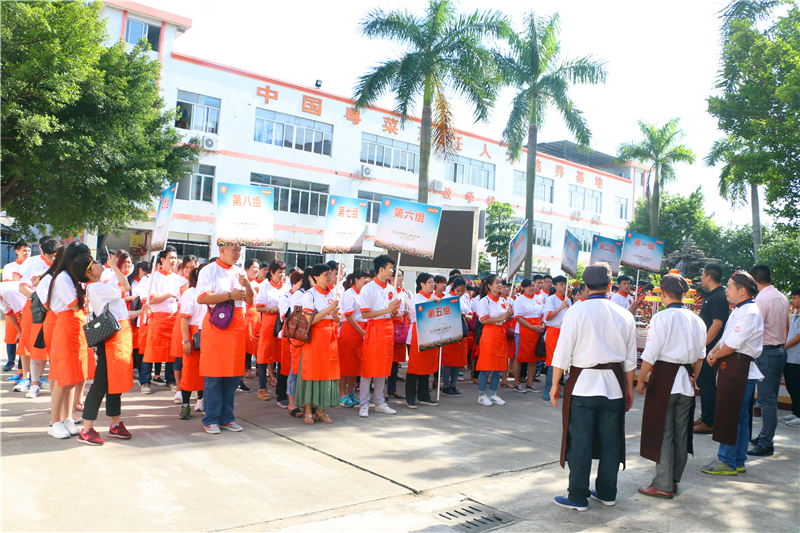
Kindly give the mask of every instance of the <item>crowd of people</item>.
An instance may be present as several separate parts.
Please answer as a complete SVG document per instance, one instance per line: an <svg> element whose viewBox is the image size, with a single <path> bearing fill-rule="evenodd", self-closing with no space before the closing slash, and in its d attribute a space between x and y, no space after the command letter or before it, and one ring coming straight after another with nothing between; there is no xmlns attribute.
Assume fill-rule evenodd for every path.
<svg viewBox="0 0 800 533"><path fill-rule="evenodd" d="M458 383L471 379L478 387L477 403L484 407L503 406L501 388L521 394L537 393L563 410L562 465L570 463L569 494L554 500L563 507L586 511L589 497L613 506L620 462L624 465L624 414L632 406L637 355L635 316L643 301L628 276L619 276L615 286L608 264L587 266L580 287L569 287L567 277L537 275L513 285L493 274L473 282L454 269L448 277L420 272L410 287L388 254L374 258L372 270L357 269L347 275L336 261L288 271L283 261L242 260L240 246L222 246L217 257L201 264L195 256L178 257L174 247L168 246L151 262L136 262L124 249L109 253L105 264L98 264L82 242L64 244L48 235L39 240L39 254L31 256L31 246L22 240L14 247L18 260L5 266L0 291L8 357L5 372L19 366L14 390L33 398L49 388L51 400L50 436L95 445L105 443L94 426L104 397L110 437L131 439L122 419L121 398L137 380L141 394L152 394L154 383L173 390L177 416L185 421L200 411L205 432L242 431L233 413L237 392L251 392L246 380L257 378L257 400L272 401L305 424L332 423L331 408L358 408L359 417L396 414L386 399L402 400L408 409L437 406L434 390L449 398L463 396ZM772 286L769 268L761 265L733 274L723 287L720 267L709 263L700 277L706 294L698 316L682 303L689 284L674 273L661 277L662 310L651 318L636 391L645 394L641 455L657 463L652 485L639 489L642 494L672 499L680 481L694 435L711 433L720 446L717 459L701 469L711 475L743 474L747 457L773 455L776 424L800 427L800 290L792 291L792 303ZM415 304L458 297L465 337L442 348L440 371L438 349L418 350ZM782 374L792 400L793 414L777 419L777 396ZM91 348L83 327L89 322L116 326ZM750 442L755 389L763 422L761 433ZM588 490L592 457L601 459L595 490ZM702 415L695 421L695 384L700 391ZM85 381L92 383L84 398Z"/></svg>

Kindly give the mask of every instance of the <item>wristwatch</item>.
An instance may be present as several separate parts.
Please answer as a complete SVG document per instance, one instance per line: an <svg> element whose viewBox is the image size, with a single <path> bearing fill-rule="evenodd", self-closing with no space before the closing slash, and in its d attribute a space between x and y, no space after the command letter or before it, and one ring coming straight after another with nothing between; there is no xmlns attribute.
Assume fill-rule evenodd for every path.
<svg viewBox="0 0 800 533"><path fill-rule="evenodd" d="M183 340L182 339L181 344L185 344L191 342L191 339L186 339L188 340Z"/></svg>

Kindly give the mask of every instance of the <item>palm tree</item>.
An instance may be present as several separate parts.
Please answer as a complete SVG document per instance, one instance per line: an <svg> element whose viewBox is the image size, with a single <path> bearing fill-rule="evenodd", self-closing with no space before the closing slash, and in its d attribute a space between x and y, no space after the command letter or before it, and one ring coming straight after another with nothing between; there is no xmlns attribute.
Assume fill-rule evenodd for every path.
<svg viewBox="0 0 800 533"><path fill-rule="evenodd" d="M660 212L660 189L668 182L676 180L674 163L685 162L693 165L695 158L695 154L683 144L678 144L686 134L679 127L680 118L675 118L667 122L663 127L640 120L638 124L643 137L642 141L633 141L621 144L618 148L618 159L625 161L632 160L651 163L654 176L652 188L652 196L648 206L651 229L650 237L658 238L659 234ZM650 173L645 186L647 192L650 187Z"/></svg>
<svg viewBox="0 0 800 533"><path fill-rule="evenodd" d="M437 156L443 157L454 152L456 132L449 98L454 94L464 97L473 107L476 121L487 121L498 91L500 79L494 60L494 53L485 44L486 39L505 39L510 31L504 16L494 11L476 11L470 15L457 13L451 0L430 0L425 15L420 17L406 10L387 12L378 8L369 12L359 26L360 33L366 37L390 39L404 46L406 51L400 58L387 61L373 68L357 80L354 97L356 110L365 109L372 105L387 91L393 92L396 103L395 111L403 127L416 100L422 96L418 201L426 204L428 200L429 166L432 143Z"/></svg>
<svg viewBox="0 0 800 533"><path fill-rule="evenodd" d="M581 111L576 108L569 94L571 84L578 83L597 84L606 80L605 62L598 61L589 56L573 60L560 61L560 25L558 13L548 18L536 16L532 11L526 15L524 31L509 38L510 52L507 56L498 55L497 63L506 83L517 89L508 121L502 135L502 141L508 145L508 153L512 161L520 160L520 151L527 146L526 173L526 215L529 230L527 237L524 276L529 279L532 269L532 253L534 242L533 222L538 130L543 124L547 108L552 105L557 108L568 128L581 144L588 146L591 134Z"/></svg>
<svg viewBox="0 0 800 533"><path fill-rule="evenodd" d="M764 168L769 168L769 158L762 157L755 151L746 146L741 140L730 135L714 142L710 151L704 160L705 165L712 167L720 163L724 163L719 175L719 194L730 203L734 209L747 203L748 187L749 191L752 216L753 248L755 261L759 262L761 241L760 207L758 193L758 186L764 181Z"/></svg>

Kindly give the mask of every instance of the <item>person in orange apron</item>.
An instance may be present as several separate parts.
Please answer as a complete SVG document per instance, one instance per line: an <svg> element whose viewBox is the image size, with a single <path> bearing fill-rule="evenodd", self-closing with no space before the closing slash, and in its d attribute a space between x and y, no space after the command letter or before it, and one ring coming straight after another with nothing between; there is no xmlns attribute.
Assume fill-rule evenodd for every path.
<svg viewBox="0 0 800 533"><path fill-rule="evenodd" d="M14 246L14 251L17 257L15 261L5 265L2 270L2 282L20 281L20 275L14 276L31 254L31 246L26 240L18 240ZM16 355L20 355L20 368L22 368L22 351L18 342L10 342L6 341L8 361L3 370L8 371L13 370L16 359ZM21 378L26 378L27 374L23 367Z"/></svg>
<svg viewBox="0 0 800 533"><path fill-rule="evenodd" d="M290 352L290 359L288 362L289 374L287 378L287 398L290 402L287 406L287 413L294 418L303 418L304 411L295 402L295 396L298 370L299 368L302 343L291 339L287 339L283 337L284 329L281 330L282 342L285 340L288 343ZM303 271L293 272L290 278L293 282L293 287L297 287L292 294L289 295L288 299L284 296L279 303L279 307L282 311L284 316L288 317L287 312L292 312L298 307L302 308L302 302L305 292L302 287L304 284L309 285L314 282L311 280L312 268L307 266ZM298 284L297 273L301 277Z"/></svg>
<svg viewBox="0 0 800 533"><path fill-rule="evenodd" d="M149 262L139 262L136 265L132 274L128 277L131 288L126 299L129 309L133 301L138 297L140 312L138 318L131 318L133 355L133 378L138 380L143 358L144 350L140 343L140 325L143 321L145 317L143 301L140 294L139 285L150 270L150 266Z"/></svg>
<svg viewBox="0 0 800 533"><path fill-rule="evenodd" d="M564 372L569 371L563 397L562 418L562 441L560 461L562 468L569 462L569 487L567 496L555 496L554 502L557 506L579 511L587 510L589 497L607 506L615 505L617 490L617 479L620 462L625 469L625 413L633 406L633 384L637 350L633 315L608 300L606 295L611 285L612 276L609 264L600 262L585 268L583 278L591 292L590 299L564 314L559 339L552 360L553 375L550 396L552 405L557 407L561 392L559 382ZM593 458L599 459L595 490L590 490L590 476ZM558 291L561 280L557 276L554 280Z"/></svg>
<svg viewBox="0 0 800 533"><path fill-rule="evenodd" d="M660 285L663 303L667 309L654 315L649 324L647 343L641 357L643 362L639 373L636 391L641 395L645 393L645 378L652 369L647 386L647 393L643 410L640 446L640 455L656 463L656 474L649 486L637 489L640 493L649 496L671 499L676 491L685 467L688 453L693 453L692 438L692 418L695 406L695 387L692 377L699 374L705 354L706 329L703 321L683 305L683 297L690 285L678 274L668 274L661 278Z"/></svg>
<svg viewBox="0 0 800 533"><path fill-rule="evenodd" d="M402 270L397 270L395 277L396 283L396 292L397 297L401 302L396 316L392 316L392 324L394 332L393 358L389 377L387 379L385 391L388 398L400 400L405 400L405 397L397 392L397 384L406 381L399 376L401 365L407 361L408 346L406 342L410 331L410 315L409 310L410 296L404 288L404 274Z"/></svg>
<svg viewBox="0 0 800 533"><path fill-rule="evenodd" d="M302 415L298 407L294 402L294 395L296 383L296 375L290 390L290 380L292 380L293 361L291 344L289 339L283 335L283 326L279 334L281 350L280 373L276 390L278 407L286 408L290 414L294 412ZM282 295L278 303L280 317L284 323L288 315L292 298L301 288L303 277L303 272L299 270L294 270L289 277L288 284L290 288L286 293ZM301 305L299 299L296 305ZM263 379L266 383L266 374Z"/></svg>
<svg viewBox="0 0 800 533"><path fill-rule="evenodd" d="M159 252L157 261L158 267L149 280L149 307L152 313L148 321L147 330L147 338L142 369L139 382L143 392L150 387L150 379L153 363L165 363L165 384L173 391L177 391L173 369L173 357L171 351L172 340L179 307L179 288L182 278L173 272L179 262L176 250L173 246L167 245L163 251Z"/></svg>
<svg viewBox="0 0 800 533"><path fill-rule="evenodd" d="M758 292L758 286L752 276L746 271L738 271L729 278L725 291L726 299L736 306L728 319L721 339L707 356L707 361L717 372L717 393L714 428L712 439L720 443L717 459L702 467L701 471L707 474L733 476L746 471L745 464L747 458L749 435L750 405L757 382L765 378L754 360L761 356L764 332L764 321L754 299Z"/></svg>
<svg viewBox="0 0 800 533"><path fill-rule="evenodd" d="M182 403L182 396L180 387L182 366L182 359L183 353L181 343L183 337L181 330L181 320L177 314L171 334L170 356L173 360L173 369L174 381L176 389L173 402L177 404ZM179 310L180 304L180 298L185 290L190 286L188 281L190 274L198 267L198 261L196 256L190 254L181 258L180 263L175 276L171 280L173 284L174 292L179 298L177 304Z"/></svg>
<svg viewBox="0 0 800 533"><path fill-rule="evenodd" d="M525 279L520 283L521 293L514 302L513 306L515 312L514 316L517 323L515 335L518 343L517 355L514 365L513 373L516 383L514 390L521 393L529 391L540 392L533 385L533 380L535 376L536 354L540 335L545 331L541 323L542 306L536 296L534 283L529 279ZM527 364L527 381L524 386L521 382L520 377L523 364Z"/></svg>
<svg viewBox="0 0 800 533"><path fill-rule="evenodd" d="M467 364L468 356L468 340L465 336L460 342L442 347L442 362L441 379L442 387L441 394L459 397L463 394L457 389L457 383L460 370ZM462 321L468 322L472 320L472 316L468 298L465 297L466 281L459 276L450 279L449 287L445 294L446 297L458 296Z"/></svg>
<svg viewBox="0 0 800 533"><path fill-rule="evenodd" d="M342 375L339 385L340 405L347 407L353 407L360 402L355 395L355 388L357 380L361 373L361 365L363 354L363 338L366 332L367 325L361 315L361 304L359 295L364 286L371 281L368 270L356 269L353 273L349 274L344 284L345 291L341 301L341 310L345 319L341 326L339 340L339 349L340 371Z"/></svg>
<svg viewBox="0 0 800 533"><path fill-rule="evenodd" d="M144 311L137 321L139 339L138 340L139 346L140 362L138 366L139 374L138 379L142 394L151 394L149 380L142 381L146 370L144 360L144 354L146 350L149 327L149 323L152 313L146 303L149 292L151 272L152 268L151 264L147 262L147 269L141 278L137 288L137 294L140 298L142 308Z"/></svg>
<svg viewBox="0 0 800 533"><path fill-rule="evenodd" d="M372 260L376 274L372 281L366 285L360 293L362 317L368 322L364 339L362 366L359 394L360 406L359 417L369 417L370 383L374 384L372 398L375 405L375 411L387 414L396 414L395 410L386 405L384 394L385 378L390 375L394 354L394 330L391 319L396 317L402 301L396 297L396 289L390 285L397 262L388 255L381 255Z"/></svg>
<svg viewBox="0 0 800 533"><path fill-rule="evenodd" d="M489 275L483 279L481 284L480 299L478 306L479 318L483 326L480 342L480 352L476 368L480 372L478 378L479 394L478 403L483 406L504 405L504 401L497 395L497 391L502 373L507 367L507 360L506 334L503 324L513 316L513 307L509 306L501 296L502 282L496 275ZM489 394L487 394L487 379L490 379Z"/></svg>
<svg viewBox="0 0 800 533"><path fill-rule="evenodd" d="M304 409L304 423L313 425L316 420L326 423L331 423L332 419L323 411L327 407L333 407L339 404L338 385L340 374L337 335L337 326L339 321L338 308L339 303L334 292L328 289L331 284L333 270L329 265L320 263L313 266L310 279L306 279L303 286L305 290L302 302L303 310L311 328L311 340L300 348L301 352L295 399Z"/></svg>
<svg viewBox="0 0 800 533"><path fill-rule="evenodd" d="M412 409L417 409L417 404L433 406L439 405L437 401L430 397L430 375L438 371L438 358L439 350L435 348L419 352L417 334L416 313L410 312L411 326L407 339L407 343L409 347L409 359L406 377L406 405ZM434 276L428 273L422 273L417 276L416 283L416 294L411 298L410 305L412 311L417 304L433 300L440 301L439 297L435 294L435 285Z"/></svg>
<svg viewBox="0 0 800 533"><path fill-rule="evenodd" d="M111 262L111 267L117 279L100 282L103 275L103 266L86 254L75 259L71 269L79 281L86 284L86 293L92 309L96 316L106 309L118 322L120 329L96 346L97 366L93 382L85 399L83 413L84 427L79 433L78 442L90 445L103 445L104 441L94 428L101 402L106 399L106 415L112 418L108 436L129 440L132 436L121 420L121 394L131 389L132 361L132 336L128 311L124 296L130 287L127 279L118 268L116 262Z"/></svg>
<svg viewBox="0 0 800 533"><path fill-rule="evenodd" d="M197 391L197 400L194 411L203 411L203 391L204 381L200 373L200 350L195 348L193 340L199 331L207 312L207 307L197 303L196 287L200 271L210 263L205 263L189 272L187 287L181 296L181 304L178 322L180 326L181 336L180 348L181 372L181 380L179 384L181 396L181 409L179 419L186 420L191 418L190 400L192 391Z"/></svg>
<svg viewBox="0 0 800 533"><path fill-rule="evenodd" d="M543 400L550 400L549 392L552 387L553 372L552 363L553 354L557 345L562 323L567 311L571 305L571 300L566 297L566 287L567 279L563 276L556 276L553 280L553 284L556 292L548 297L545 302L543 313L545 319L546 331L545 341L547 374L546 375L545 390L543 396Z"/></svg>
<svg viewBox="0 0 800 533"><path fill-rule="evenodd" d="M254 291L242 268L236 265L241 256L241 246L220 246L220 257L199 272L196 290L198 305L215 306L205 316L201 330L200 374L204 377L204 412L203 423L205 431L210 434L219 434L221 427L230 431L242 431L243 427L236 423L233 410L236 391L240 383L246 355L246 343L244 309L245 304L254 304ZM232 310L226 305L217 314L217 305L232 301Z"/></svg>
<svg viewBox="0 0 800 533"><path fill-rule="evenodd" d="M278 383L276 367L281 360L281 345L280 340L275 334L274 329L279 316L279 301L281 297L289 288L284 282L285 274L285 263L281 261L273 261L269 268L269 281L262 283L254 301L255 309L260 315L260 331L257 354L257 368L259 379L259 387L258 398L267 402L271 398L268 392L267 384L277 387ZM268 373L270 378L268 383L267 378Z"/></svg>
<svg viewBox="0 0 800 533"><path fill-rule="evenodd" d="M500 386L502 388L514 388L508 380L509 373L513 372L513 364L516 357L515 328L517 322L513 317L502 324L505 330L506 340L507 365L505 370L502 372ZM510 294L511 287L507 280L502 280L500 296L504 301L507 307L513 308L513 299Z"/></svg>
<svg viewBox="0 0 800 533"><path fill-rule="evenodd" d="M253 379L252 364L252 357L257 354L261 327L261 314L257 312L254 306L246 306L245 316L246 322L247 345L244 378ZM244 262L245 272L253 288L257 298L260 288L260 283L258 280L258 275L261 268L261 263L258 259L250 258ZM245 386L246 392L250 391L249 387Z"/></svg>

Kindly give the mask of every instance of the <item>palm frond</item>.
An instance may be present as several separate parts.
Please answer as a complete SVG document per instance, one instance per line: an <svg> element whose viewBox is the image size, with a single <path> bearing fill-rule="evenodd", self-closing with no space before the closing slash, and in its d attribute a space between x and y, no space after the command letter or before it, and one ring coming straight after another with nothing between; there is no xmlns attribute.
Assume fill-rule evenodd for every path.
<svg viewBox="0 0 800 533"><path fill-rule="evenodd" d="M572 83L591 84L605 83L607 76L606 61L599 60L590 55L581 58L570 60L566 60L552 72L555 74L564 77Z"/></svg>
<svg viewBox="0 0 800 533"><path fill-rule="evenodd" d="M392 40L401 44L408 45L416 49L423 48L425 44L420 30L421 20L413 14L406 10L388 12L380 8L375 8L368 12L358 26L358 30L361 35L368 38L382 38Z"/></svg>
<svg viewBox="0 0 800 533"><path fill-rule="evenodd" d="M433 151L436 156L443 160L449 155L454 155L455 151L456 137L457 133L455 129L453 113L447 98L444 85L438 77L434 76L432 79L433 99L432 106L432 144Z"/></svg>
<svg viewBox="0 0 800 533"><path fill-rule="evenodd" d="M512 102L512 107L507 124L502 133L501 142L507 144L508 148L507 152L511 160L515 162L519 160L523 148L527 143L530 121L530 90L522 90L517 93Z"/></svg>
<svg viewBox="0 0 800 533"><path fill-rule="evenodd" d="M579 144L588 148L591 140L591 132L589 128L583 112L575 107L573 101L569 98L559 100L555 100L554 104L559 111L570 132L574 134Z"/></svg>
<svg viewBox="0 0 800 533"><path fill-rule="evenodd" d="M368 73L358 78L354 91L353 101L355 101L354 108L357 110L365 109L376 102L385 92L394 86L396 77L400 71L401 65L401 61L393 60L371 68Z"/></svg>
<svg viewBox="0 0 800 533"><path fill-rule="evenodd" d="M425 57L420 53L413 53L403 57L396 72L393 87L396 105L394 111L400 118L400 126L403 127L410 114L416 97L421 94L424 87L425 75L420 75L424 70L424 65Z"/></svg>
<svg viewBox="0 0 800 533"><path fill-rule="evenodd" d="M733 0L724 8L718 12L722 21L721 30L724 36L729 33L734 22L741 21L752 23L765 20L769 18L773 10L778 6L792 3L791 0Z"/></svg>

